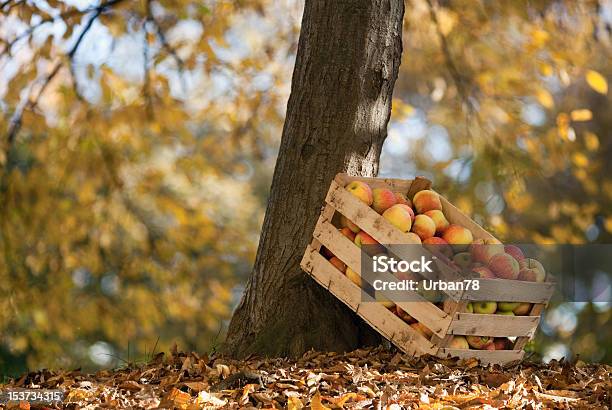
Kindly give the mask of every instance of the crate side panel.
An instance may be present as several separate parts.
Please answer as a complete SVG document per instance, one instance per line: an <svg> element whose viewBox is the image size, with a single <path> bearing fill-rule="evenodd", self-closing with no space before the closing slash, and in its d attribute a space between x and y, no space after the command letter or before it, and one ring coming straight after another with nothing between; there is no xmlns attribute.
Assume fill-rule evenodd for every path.
<svg viewBox="0 0 612 410"><path fill-rule="evenodd" d="M376 240L383 244L413 244L417 243L410 236L403 233L397 229L389 222L345 189L333 181L332 185L325 201L332 205L335 209L370 235Z"/></svg>
<svg viewBox="0 0 612 410"><path fill-rule="evenodd" d="M362 301L362 290L352 282L332 265L321 255L309 247L303 258L303 265L309 273L316 281L344 303L373 327L382 335L407 353L414 354L434 354L438 351L434 345L388 310L381 304L373 300L366 302Z"/></svg>
<svg viewBox="0 0 612 410"><path fill-rule="evenodd" d="M444 338L451 321L451 316L430 302L414 291L385 291L376 292L382 294L388 299L394 302L404 310L439 336ZM361 275L361 250L328 222L320 220L315 231L315 237L327 248L352 269ZM400 292L405 294L410 293L411 298L414 298L415 302L399 302L397 296ZM381 278L388 282L400 282L400 280L388 273L377 273Z"/></svg>
<svg viewBox="0 0 612 410"><path fill-rule="evenodd" d="M536 330L540 320L539 316L510 316L489 314L456 313L449 329L449 334L458 335L474 335L500 337L523 336L531 336Z"/></svg>

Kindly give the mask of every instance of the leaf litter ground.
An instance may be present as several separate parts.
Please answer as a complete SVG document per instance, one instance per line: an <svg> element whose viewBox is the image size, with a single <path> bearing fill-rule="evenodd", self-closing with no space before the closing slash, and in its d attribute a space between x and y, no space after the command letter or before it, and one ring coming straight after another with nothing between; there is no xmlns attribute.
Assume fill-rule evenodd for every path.
<svg viewBox="0 0 612 410"><path fill-rule="evenodd" d="M412 408L435 409L473 409L518 408L539 409L562 408L610 408L611 381L609 365L586 364L580 361L573 363L553 361L547 364L526 361L505 366L480 366L477 360L463 360L407 357L396 351L379 347L342 354L310 351L298 359L268 359L252 357L242 361L232 360L215 355L209 356L173 351L165 355L160 352L149 364L113 370L103 370L93 374L84 374L79 371L36 371L13 380L0 388L36 388L61 389L65 391L65 402L52 408L171 408L194 409L237 408L287 408L291 409L364 408L393 409ZM30 408L25 402L21 408Z"/></svg>

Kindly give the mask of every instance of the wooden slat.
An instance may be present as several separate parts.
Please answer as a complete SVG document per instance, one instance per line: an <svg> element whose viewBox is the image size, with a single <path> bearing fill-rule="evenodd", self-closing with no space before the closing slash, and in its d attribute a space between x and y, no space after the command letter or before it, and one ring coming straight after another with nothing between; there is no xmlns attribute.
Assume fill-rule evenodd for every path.
<svg viewBox="0 0 612 410"><path fill-rule="evenodd" d="M513 280L495 279L479 279L480 288L478 290L472 289L468 289L464 292L463 297L468 300L521 302L540 303L547 303L554 292L555 283L542 283Z"/></svg>
<svg viewBox="0 0 612 410"><path fill-rule="evenodd" d="M482 364L503 364L522 359L524 352L515 350L503 350L491 351L483 350L453 349L443 348L438 352L437 356L442 358L453 357L457 357L463 359L475 358L479 359Z"/></svg>
<svg viewBox="0 0 612 410"><path fill-rule="evenodd" d="M334 181L333 180L331 186L326 198L326 202L331 205L339 212L366 232L376 240L382 244L418 244L411 236L401 232L394 226L384 218Z"/></svg>
<svg viewBox="0 0 612 410"><path fill-rule="evenodd" d="M353 181L361 181L367 183L372 188L385 188L390 189L395 192L399 192L405 194L409 189L412 183L412 180L408 180L389 178L377 178L363 177L351 176L344 173L336 175L335 181L340 185L343 186Z"/></svg>
<svg viewBox="0 0 612 410"><path fill-rule="evenodd" d="M387 246L389 252L401 259L407 261L419 260L423 256L428 260L434 260L433 268L431 273L427 272L420 273L425 279L455 281L459 282L464 279L458 271L432 254L429 250L421 246L411 245L394 245L392 244ZM459 301L463 292L459 290L451 290L447 289L443 292L455 301Z"/></svg>
<svg viewBox="0 0 612 410"><path fill-rule="evenodd" d="M517 340L515 341L513 349L516 350L520 350L522 351L527 343L534 336L532 335L528 336L526 336L517 338ZM534 304L530 312L530 316L536 316L540 317L540 316L546 305L544 304Z"/></svg>
<svg viewBox="0 0 612 410"><path fill-rule="evenodd" d="M469 302L464 300L456 301L450 300L448 299L443 302L443 309L449 316L454 317L456 313L464 312ZM441 347L445 347L449 344L453 337L450 333L441 338L437 335L433 335L431 340L436 345Z"/></svg>
<svg viewBox="0 0 612 410"><path fill-rule="evenodd" d="M435 354L438 350L433 344L388 310L380 303L373 300L364 302L361 289L353 283L315 250L309 246L302 260L301 267L321 285L327 289L361 317L383 336L407 353L414 354Z"/></svg>
<svg viewBox="0 0 612 410"><path fill-rule="evenodd" d="M474 335L499 337L520 336L531 336L536 330L540 320L539 316L511 316L488 314L456 313L452 322L449 328L449 334L458 335Z"/></svg>
<svg viewBox="0 0 612 410"><path fill-rule="evenodd" d="M451 317L432 303L427 300L417 293L409 290L403 291L377 291L378 294L382 294L388 299L394 302L417 320L422 323L440 337L444 337L450 324ZM320 242L353 270L361 274L362 270L361 265L362 256L361 251L356 245L343 235L332 225L324 219L320 218L316 226L314 235ZM376 273L377 277L387 282L401 282L396 277L388 273ZM415 301L405 301L409 299ZM369 257L366 258L371 261Z"/></svg>

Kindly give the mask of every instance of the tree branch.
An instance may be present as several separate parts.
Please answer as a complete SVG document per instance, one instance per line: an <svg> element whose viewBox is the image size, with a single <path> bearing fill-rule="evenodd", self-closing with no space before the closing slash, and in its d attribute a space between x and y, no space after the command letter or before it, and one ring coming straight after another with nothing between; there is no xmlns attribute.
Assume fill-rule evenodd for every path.
<svg viewBox="0 0 612 410"><path fill-rule="evenodd" d="M62 13L42 19L37 23L27 29L12 40L7 42L5 47L0 54L1 55L8 53L10 56L10 50L14 44L23 39L32 35L35 30L46 24L50 23L76 15L86 15L89 13L94 12L98 15L105 10L125 0L109 0L97 6L90 7L82 11L74 8Z"/></svg>
<svg viewBox="0 0 612 410"><path fill-rule="evenodd" d="M147 4L148 10L148 15L147 20L153 23L156 31L156 34L160 41L164 50L173 58L176 64L178 69L181 86L183 93L185 93L187 89L184 78L184 70L185 64L176 51L169 43L161 26L151 11L150 6L151 2L149 0Z"/></svg>

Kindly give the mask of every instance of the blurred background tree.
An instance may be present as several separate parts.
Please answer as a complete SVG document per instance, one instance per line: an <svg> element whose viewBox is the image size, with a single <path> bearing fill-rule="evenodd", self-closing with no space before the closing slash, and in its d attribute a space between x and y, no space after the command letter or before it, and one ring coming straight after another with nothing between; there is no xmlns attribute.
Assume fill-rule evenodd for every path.
<svg viewBox="0 0 612 410"><path fill-rule="evenodd" d="M283 122L303 4L299 1L172 1L6 0L0 2L0 374L21 372L27 367L111 366L180 344L181 348L205 351L216 348L252 264ZM611 111L607 80L610 76L612 4L609 0L485 2L474 0L433 1L411 0L406 3L403 61L395 91L392 119L381 162L381 174L407 178L422 173L434 179L436 188L504 241L544 243L609 243L612 235ZM586 359L611 362L609 303L561 303L549 310L535 347L546 359L577 352Z"/></svg>

